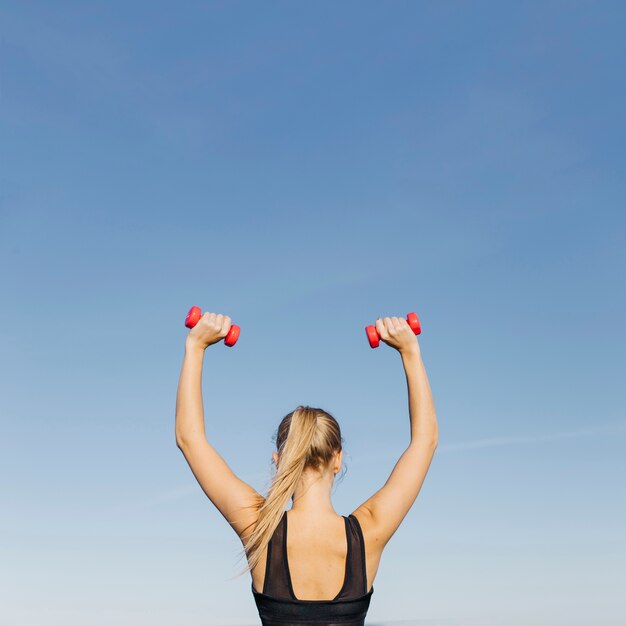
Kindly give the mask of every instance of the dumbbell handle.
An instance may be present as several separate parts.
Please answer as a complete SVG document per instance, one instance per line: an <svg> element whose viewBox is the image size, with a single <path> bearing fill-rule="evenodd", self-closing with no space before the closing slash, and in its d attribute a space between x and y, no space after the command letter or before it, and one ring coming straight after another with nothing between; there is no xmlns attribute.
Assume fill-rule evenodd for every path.
<svg viewBox="0 0 626 626"><path fill-rule="evenodd" d="M189 311L185 320L185 326L191 329L196 325L202 316L202 312L200 308L196 306L192 306ZM225 345L229 347L234 346L238 339L240 334L240 328L238 325L232 324L224 340Z"/></svg>
<svg viewBox="0 0 626 626"><path fill-rule="evenodd" d="M371 348L377 348L380 344L380 336L375 325L370 325L365 328L368 340L370 344ZM418 336L421 332L421 327L419 319L415 312L410 312L407 316L407 321L413 332Z"/></svg>

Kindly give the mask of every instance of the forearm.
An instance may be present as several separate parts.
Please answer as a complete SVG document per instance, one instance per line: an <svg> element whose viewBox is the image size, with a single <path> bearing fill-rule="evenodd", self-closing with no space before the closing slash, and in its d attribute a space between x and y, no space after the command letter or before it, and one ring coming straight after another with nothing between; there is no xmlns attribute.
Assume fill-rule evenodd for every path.
<svg viewBox="0 0 626 626"><path fill-rule="evenodd" d="M202 394L202 369L204 354L204 349L190 342L185 343L185 353L178 386L176 402L175 434L177 443L199 436L205 436L204 418Z"/></svg>
<svg viewBox="0 0 626 626"><path fill-rule="evenodd" d="M422 359L419 347L413 350L402 352L401 355L407 382L411 437L411 443L432 440L436 445L438 438L438 426L435 408L428 379Z"/></svg>

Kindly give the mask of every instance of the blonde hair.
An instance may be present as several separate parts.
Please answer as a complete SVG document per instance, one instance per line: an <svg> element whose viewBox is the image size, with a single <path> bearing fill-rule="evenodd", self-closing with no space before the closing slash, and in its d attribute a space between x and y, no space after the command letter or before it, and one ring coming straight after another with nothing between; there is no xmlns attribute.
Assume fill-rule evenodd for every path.
<svg viewBox="0 0 626 626"><path fill-rule="evenodd" d="M276 434L276 442L279 458L277 470L267 495L260 508L255 528L244 543L244 550L248 558L248 565L241 573L252 570L258 563L262 554L280 521L286 506L291 498L305 469L310 468L321 471L328 466L334 454L342 450L342 439L339 424L333 416L322 409L301 405L282 419Z"/></svg>

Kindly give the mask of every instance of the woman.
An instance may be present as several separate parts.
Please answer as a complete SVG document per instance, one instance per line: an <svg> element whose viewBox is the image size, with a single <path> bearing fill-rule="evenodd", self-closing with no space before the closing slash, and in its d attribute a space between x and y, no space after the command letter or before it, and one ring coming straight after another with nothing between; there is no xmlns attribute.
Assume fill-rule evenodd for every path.
<svg viewBox="0 0 626 626"><path fill-rule="evenodd" d="M416 499L428 470L438 442L438 427L435 409L417 338L405 319L391 316L376 320L376 327L382 340L400 353L405 371L409 396L410 440L384 486L346 517L335 513L330 497L334 479L342 464L342 440L339 425L332 415L322 409L300 406L283 418L277 432L277 451L272 454L277 471L266 498L238 478L205 437L201 387L201 377L204 349L225 337L231 325L230 317L206 312L188 335L176 401L176 442L205 493L231 525L243 543L252 579L252 592L264 626L319 625L363 625L373 590L373 583L383 550ZM291 509L284 511L291 499Z"/></svg>

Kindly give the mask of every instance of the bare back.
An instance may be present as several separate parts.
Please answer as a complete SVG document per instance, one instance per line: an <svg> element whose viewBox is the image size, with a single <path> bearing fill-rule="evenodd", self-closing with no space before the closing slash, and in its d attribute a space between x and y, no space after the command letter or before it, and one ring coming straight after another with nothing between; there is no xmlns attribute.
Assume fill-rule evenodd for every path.
<svg viewBox="0 0 626 626"><path fill-rule="evenodd" d="M290 580L294 596L299 600L312 601L326 601L336 598L345 582L348 553L348 543L345 518L339 515L330 515L313 519L309 516L289 510L286 514L286 555ZM251 572L254 590L262 592L266 575L267 553L266 547L258 564ZM380 554L369 553L367 541L365 551L367 579L367 590L371 590L380 559Z"/></svg>

